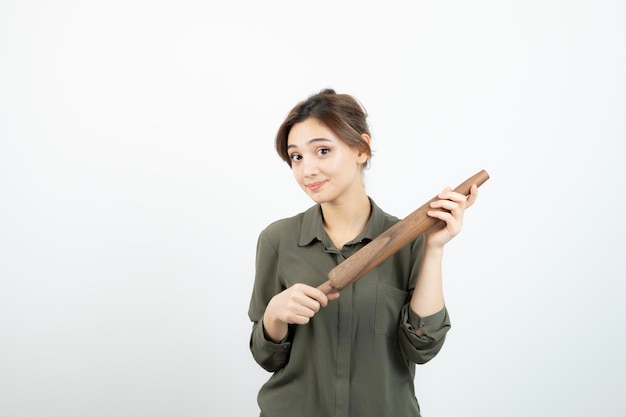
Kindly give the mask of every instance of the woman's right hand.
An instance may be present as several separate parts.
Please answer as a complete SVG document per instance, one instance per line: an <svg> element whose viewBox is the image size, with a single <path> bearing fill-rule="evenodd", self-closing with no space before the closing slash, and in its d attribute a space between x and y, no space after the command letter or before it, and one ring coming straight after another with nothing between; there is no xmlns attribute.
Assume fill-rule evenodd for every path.
<svg viewBox="0 0 626 417"><path fill-rule="evenodd" d="M334 292L327 295L319 289L302 283L298 283L282 291L271 299L266 308L263 319L264 329L266 337L276 343L284 339L287 334L288 328L288 324L307 324L314 315L323 307L327 306L329 301L339 297L339 292Z"/></svg>

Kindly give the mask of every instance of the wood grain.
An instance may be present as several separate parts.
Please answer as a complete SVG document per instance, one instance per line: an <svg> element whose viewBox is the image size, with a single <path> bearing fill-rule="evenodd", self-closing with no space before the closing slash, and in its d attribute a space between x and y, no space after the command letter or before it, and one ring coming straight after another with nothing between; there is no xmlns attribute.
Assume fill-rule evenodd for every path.
<svg viewBox="0 0 626 417"><path fill-rule="evenodd" d="M427 213L430 209L430 203L439 198L435 196L403 219L399 221L365 246L330 271L328 275L329 280L318 287L326 294L336 290L340 290L355 282L392 255L408 244L430 228L442 221L428 216ZM480 186L490 178L486 170L481 170L456 187L453 191L468 195L473 184Z"/></svg>

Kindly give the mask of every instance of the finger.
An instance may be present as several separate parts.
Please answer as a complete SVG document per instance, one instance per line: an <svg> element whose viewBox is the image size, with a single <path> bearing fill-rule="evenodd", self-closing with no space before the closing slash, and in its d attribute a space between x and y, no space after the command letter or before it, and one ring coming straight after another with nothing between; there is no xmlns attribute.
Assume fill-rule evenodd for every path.
<svg viewBox="0 0 626 417"><path fill-rule="evenodd" d="M451 224L455 221L454 217L450 212L441 210L430 210L427 212L428 216L438 219L446 223L446 225Z"/></svg>
<svg viewBox="0 0 626 417"><path fill-rule="evenodd" d="M451 191L452 193L452 189L450 187L446 187L436 196L440 199L444 199L448 197L446 197Z"/></svg>
<svg viewBox="0 0 626 417"><path fill-rule="evenodd" d="M311 317L308 317L300 315L292 315L288 316L287 321L288 323L301 325L308 324L310 320Z"/></svg>
<svg viewBox="0 0 626 417"><path fill-rule="evenodd" d="M449 211L455 210L459 208L460 207L460 203L451 200L445 199L441 199L443 200L436 200L430 203L430 207Z"/></svg>
<svg viewBox="0 0 626 417"><path fill-rule="evenodd" d="M470 189L470 193L467 198L467 206L465 207L470 207L475 201L477 197L478 191L478 186L475 184L473 184Z"/></svg>
<svg viewBox="0 0 626 417"><path fill-rule="evenodd" d="M327 297L329 301L332 300L338 299L340 295L340 292L338 291L334 291L328 294L327 293Z"/></svg>
<svg viewBox="0 0 626 417"><path fill-rule="evenodd" d="M307 307L308 306L300 305L293 305L290 309L290 314L294 317L298 317L311 318L315 315L317 311Z"/></svg>
<svg viewBox="0 0 626 417"><path fill-rule="evenodd" d="M317 288L313 287L309 287L305 289L304 294L311 299L316 301L318 303L323 307L326 307L329 299L327 295L322 291Z"/></svg>
<svg viewBox="0 0 626 417"><path fill-rule="evenodd" d="M309 296L305 293L300 293L295 296L292 300L293 303L298 306L310 310L314 314L319 311L321 307L321 303L315 299Z"/></svg>
<svg viewBox="0 0 626 417"><path fill-rule="evenodd" d="M439 224L434 226L430 230L429 228L429 233L437 233L445 231L446 234L451 238L457 235L460 231L462 222L454 218L451 214L444 212L433 212L428 214L432 217L440 220Z"/></svg>
<svg viewBox="0 0 626 417"><path fill-rule="evenodd" d="M284 316L288 322L295 322L300 323L301 318L309 318L313 317L316 313L316 309L312 308L309 306L302 304L299 300L295 299L291 299L284 307Z"/></svg>
<svg viewBox="0 0 626 417"><path fill-rule="evenodd" d="M444 200L450 200L464 205L467 202L468 196L451 190L446 190L448 191L441 192L438 196L439 199Z"/></svg>
<svg viewBox="0 0 626 417"><path fill-rule="evenodd" d="M430 204L431 208L436 209L443 212L450 213L453 217L458 219L462 219L464 207L462 207L459 203L449 200L437 200Z"/></svg>

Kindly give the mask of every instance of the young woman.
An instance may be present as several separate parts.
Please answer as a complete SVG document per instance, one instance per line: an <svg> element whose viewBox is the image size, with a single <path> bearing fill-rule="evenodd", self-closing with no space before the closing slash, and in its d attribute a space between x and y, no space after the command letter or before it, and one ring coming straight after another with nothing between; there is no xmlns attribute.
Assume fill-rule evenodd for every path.
<svg viewBox="0 0 626 417"><path fill-rule="evenodd" d="M415 364L425 364L440 351L450 324L444 301L442 285L442 259L444 245L460 232L464 212L477 198L477 186L473 186L469 197L444 189L428 214L443 221L442 226L433 228L393 255L352 285L340 291L326 295L316 287L328 280L328 272L399 220L381 210L367 194L363 182L363 170L371 158L370 134L365 111L353 97L327 89L297 104L279 128L276 138L276 149L281 158L289 164L297 182L315 204L303 213L272 223L260 233L257 246L256 275L249 308L249 317L253 323L250 346L254 359L265 369L273 373L258 394L258 403L263 417L368 417L412 417L421 415L414 391Z"/></svg>

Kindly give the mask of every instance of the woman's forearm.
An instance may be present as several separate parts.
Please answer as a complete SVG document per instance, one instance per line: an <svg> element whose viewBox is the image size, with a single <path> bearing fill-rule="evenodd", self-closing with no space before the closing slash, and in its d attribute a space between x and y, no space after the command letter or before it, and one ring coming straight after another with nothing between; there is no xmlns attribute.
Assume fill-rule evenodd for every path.
<svg viewBox="0 0 626 417"><path fill-rule="evenodd" d="M414 312L423 317L429 316L438 312L444 307L444 303L442 277L442 269L443 247L434 247L430 248L425 246L417 280L410 304L410 306Z"/></svg>
<svg viewBox="0 0 626 417"><path fill-rule="evenodd" d="M266 310L263 319L263 329L265 337L269 340L275 343L278 343L285 338L288 332L288 326L286 323L279 321L276 317Z"/></svg>

